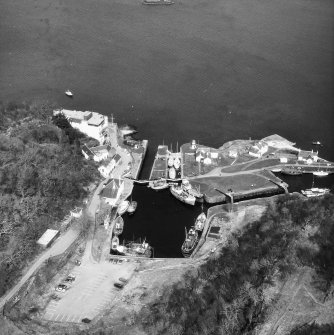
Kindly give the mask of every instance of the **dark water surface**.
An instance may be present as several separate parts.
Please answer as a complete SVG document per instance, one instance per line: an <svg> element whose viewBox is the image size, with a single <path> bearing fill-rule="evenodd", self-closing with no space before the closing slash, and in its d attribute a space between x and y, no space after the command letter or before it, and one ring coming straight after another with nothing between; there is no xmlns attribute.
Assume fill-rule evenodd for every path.
<svg viewBox="0 0 334 335"><path fill-rule="evenodd" d="M83 110L92 110L115 116L117 122L133 124L138 127L140 137L149 139L149 149L141 176L148 177L157 144L163 143L177 145L195 139L208 146L219 147L226 141L241 138L260 138L275 133L282 135L304 149L310 149L312 140L319 140L324 143L319 152L320 157L334 161L333 62L334 57L333 48L334 32L333 28L334 4L332 0L212 0L179 0L172 6L142 6L140 0L71 0L0 0L0 100L21 102L45 99L59 107ZM139 200L139 210L129 221L135 234L147 236L157 227L156 234L170 240L175 232L175 245L183 239L183 227L192 223L197 211L172 201L167 191L158 195L137 189ZM74 91L74 99L68 99L63 93L67 89ZM166 247L159 242L160 254L168 254ZM165 224L159 224L158 213L164 213ZM144 228L147 222L152 222L149 233ZM157 203L146 210L145 204Z"/></svg>

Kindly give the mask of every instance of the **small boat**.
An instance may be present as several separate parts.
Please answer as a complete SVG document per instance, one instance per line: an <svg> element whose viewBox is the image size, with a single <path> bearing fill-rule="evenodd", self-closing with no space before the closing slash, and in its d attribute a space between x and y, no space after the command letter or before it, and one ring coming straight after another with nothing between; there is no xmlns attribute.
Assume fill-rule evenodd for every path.
<svg viewBox="0 0 334 335"><path fill-rule="evenodd" d="M274 168L270 170L273 172L281 172L282 169L280 168Z"/></svg>
<svg viewBox="0 0 334 335"><path fill-rule="evenodd" d="M302 172L301 168L297 168L287 167L285 169L284 167L281 171L282 174L291 175L301 175L303 174L303 170Z"/></svg>
<svg viewBox="0 0 334 335"><path fill-rule="evenodd" d="M130 204L129 201L125 200L123 201L122 201L118 207L117 212L120 215L124 214L127 210Z"/></svg>
<svg viewBox="0 0 334 335"><path fill-rule="evenodd" d="M167 179L158 179L160 180L155 180L149 181L149 187L155 190L160 190L165 189L169 187L169 185L166 180Z"/></svg>
<svg viewBox="0 0 334 335"><path fill-rule="evenodd" d="M329 173L325 171L324 171L320 170L322 171L317 171L313 172L313 175L320 177L324 176L328 176Z"/></svg>
<svg viewBox="0 0 334 335"><path fill-rule="evenodd" d="M119 245L119 238L116 236L115 235L112 239L111 248L113 250L117 250L117 249Z"/></svg>
<svg viewBox="0 0 334 335"><path fill-rule="evenodd" d="M195 222L195 230L197 231L201 231L203 230L206 219L206 216L204 212L202 212L197 218Z"/></svg>
<svg viewBox="0 0 334 335"><path fill-rule="evenodd" d="M65 93L68 97L73 97L73 93L69 90L66 90Z"/></svg>
<svg viewBox="0 0 334 335"><path fill-rule="evenodd" d="M121 125L123 126L119 126L119 130L123 137L128 136L134 134L138 132L136 128L134 126L128 125Z"/></svg>
<svg viewBox="0 0 334 335"><path fill-rule="evenodd" d="M147 257L150 258L151 256L152 251L150 250L152 249L150 245L144 239L143 243L137 243L133 242L129 244L129 246L131 249L131 250L135 252L135 256L143 257Z"/></svg>
<svg viewBox="0 0 334 335"><path fill-rule="evenodd" d="M170 5L174 4L174 2L169 0L143 0L142 4L147 5Z"/></svg>
<svg viewBox="0 0 334 335"><path fill-rule="evenodd" d="M197 197L195 198L199 198L203 197L203 194L198 190L192 187L192 186L188 180L187 179L183 179L182 182L181 187L182 185L183 189L191 195Z"/></svg>
<svg viewBox="0 0 334 335"><path fill-rule="evenodd" d="M198 240L198 233L195 229L194 227L191 227L188 232L185 229L186 235L186 236L185 240L182 245L181 250L184 257L190 257L191 254L195 248L197 244Z"/></svg>
<svg viewBox="0 0 334 335"><path fill-rule="evenodd" d="M191 195L187 192L180 186L171 186L170 190L173 195L179 200L185 203L190 205L194 205L196 200L195 196Z"/></svg>
<svg viewBox="0 0 334 335"><path fill-rule="evenodd" d="M330 189L326 188L316 188L312 187L312 188L304 190L301 191L301 193L307 197L317 197L322 196L329 193L330 191Z"/></svg>
<svg viewBox="0 0 334 335"><path fill-rule="evenodd" d="M176 177L176 172L174 168L172 167L168 170L169 178L171 179L175 179Z"/></svg>
<svg viewBox="0 0 334 335"><path fill-rule="evenodd" d="M312 144L315 145L322 145L320 141L313 141Z"/></svg>
<svg viewBox="0 0 334 335"><path fill-rule="evenodd" d="M175 158L173 164L175 169L178 170L180 168L181 162L179 158L177 158L179 157Z"/></svg>
<svg viewBox="0 0 334 335"><path fill-rule="evenodd" d="M124 221L122 217L120 216L118 216L115 220L115 224L113 229L114 235L118 236L119 235L123 232L124 225Z"/></svg>
<svg viewBox="0 0 334 335"><path fill-rule="evenodd" d="M127 210L127 211L129 214L133 214L136 210L138 203L135 201L131 201L129 206Z"/></svg>
<svg viewBox="0 0 334 335"><path fill-rule="evenodd" d="M174 162L174 160L172 156L169 156L168 161L168 166L171 167L173 166Z"/></svg>

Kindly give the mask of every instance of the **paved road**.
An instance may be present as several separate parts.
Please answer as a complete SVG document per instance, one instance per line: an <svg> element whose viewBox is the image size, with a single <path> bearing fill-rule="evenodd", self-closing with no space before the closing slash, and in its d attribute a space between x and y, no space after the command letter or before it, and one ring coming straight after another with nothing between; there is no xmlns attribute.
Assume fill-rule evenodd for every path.
<svg viewBox="0 0 334 335"><path fill-rule="evenodd" d="M72 244L79 234L80 232L79 228L75 227L69 229L69 230L59 237L57 241L53 245L50 249L48 249L42 253L40 257L35 261L29 269L15 286L3 296L0 299L0 310L4 306L7 301L13 297L33 274L42 264L45 261L52 256L58 255L62 253Z"/></svg>

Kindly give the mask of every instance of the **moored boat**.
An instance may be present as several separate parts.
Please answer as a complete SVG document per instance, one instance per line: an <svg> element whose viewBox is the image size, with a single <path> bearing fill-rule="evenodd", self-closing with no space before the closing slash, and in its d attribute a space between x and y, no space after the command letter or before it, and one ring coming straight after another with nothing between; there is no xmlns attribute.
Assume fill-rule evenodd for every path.
<svg viewBox="0 0 334 335"><path fill-rule="evenodd" d="M129 206L127 210L129 214L132 214L136 211L138 203L135 201L131 201Z"/></svg>
<svg viewBox="0 0 334 335"><path fill-rule="evenodd" d="M195 229L194 227L191 227L188 232L185 229L186 236L185 240L182 245L181 250L184 257L190 257L191 254L195 248L197 244L198 240L198 233Z"/></svg>
<svg viewBox="0 0 334 335"><path fill-rule="evenodd" d="M155 180L149 181L149 187L155 190L160 190L165 189L169 187L169 185L166 180L167 179L158 179L160 180Z"/></svg>
<svg viewBox="0 0 334 335"><path fill-rule="evenodd" d="M175 179L176 177L176 172L174 167L172 167L168 170L169 178L171 179Z"/></svg>
<svg viewBox="0 0 334 335"><path fill-rule="evenodd" d="M186 192L193 196L197 198L199 198L203 197L203 195L200 191L195 188L190 184L189 180L185 179L183 179L181 185Z"/></svg>
<svg viewBox="0 0 334 335"><path fill-rule="evenodd" d="M147 5L170 5L174 4L174 2L169 0L143 0L142 4Z"/></svg>
<svg viewBox="0 0 334 335"><path fill-rule="evenodd" d="M65 93L68 97L73 97L73 93L69 90L66 90Z"/></svg>
<svg viewBox="0 0 334 335"><path fill-rule="evenodd" d="M173 164L175 169L178 170L180 168L181 162L179 158L177 156L174 160Z"/></svg>
<svg viewBox="0 0 334 335"><path fill-rule="evenodd" d="M322 196L329 193L330 191L330 189L326 188L316 188L312 187L312 188L304 190L301 191L301 193L307 197L317 197Z"/></svg>
<svg viewBox="0 0 334 335"><path fill-rule="evenodd" d="M281 170L282 175L283 174L290 175L302 175L303 173L303 171L299 168L286 167Z"/></svg>
<svg viewBox="0 0 334 335"><path fill-rule="evenodd" d="M142 257L149 258L151 257L152 253L152 247L144 240L145 241L141 243L131 242L126 245L127 246L121 245L119 245L116 250L115 250L117 254L124 256Z"/></svg>
<svg viewBox="0 0 334 335"><path fill-rule="evenodd" d="M113 229L114 235L118 236L119 235L123 232L124 225L124 221L122 217L120 216L118 216L115 220L114 227Z"/></svg>
<svg viewBox="0 0 334 335"><path fill-rule="evenodd" d="M173 166L174 162L174 160L172 156L169 156L168 161L168 166L171 167Z"/></svg>
<svg viewBox="0 0 334 335"><path fill-rule="evenodd" d="M171 186L170 189L171 193L179 200L187 204L194 205L196 200L195 196L191 195L187 192L180 186Z"/></svg>
<svg viewBox="0 0 334 335"><path fill-rule="evenodd" d="M117 212L120 215L124 214L127 210L130 204L129 201L125 200L123 201L122 201L118 207Z"/></svg>
<svg viewBox="0 0 334 335"><path fill-rule="evenodd" d="M319 141L313 141L312 144L315 145L321 145L321 142Z"/></svg>
<svg viewBox="0 0 334 335"><path fill-rule="evenodd" d="M202 231L203 230L206 219L206 216L204 212L202 212L197 218L195 222L195 230L200 231Z"/></svg>
<svg viewBox="0 0 334 335"><path fill-rule="evenodd" d="M314 171L313 174L314 175L319 177L324 176L328 176L329 173L325 171L321 171L323 170L319 171Z"/></svg>

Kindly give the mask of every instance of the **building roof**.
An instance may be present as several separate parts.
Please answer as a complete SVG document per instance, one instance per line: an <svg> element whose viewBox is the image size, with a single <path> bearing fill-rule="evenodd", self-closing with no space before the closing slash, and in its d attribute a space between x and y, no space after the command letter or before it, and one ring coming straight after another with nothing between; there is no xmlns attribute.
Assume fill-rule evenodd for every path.
<svg viewBox="0 0 334 335"><path fill-rule="evenodd" d="M121 186L123 182L121 179L112 179L112 181L104 187L100 194L102 197L107 198L116 198L118 193L118 191Z"/></svg>
<svg viewBox="0 0 334 335"><path fill-rule="evenodd" d="M317 156L317 152L309 151L307 151L301 150L298 154L299 157L302 157L308 159L306 158L311 158L315 156Z"/></svg>
<svg viewBox="0 0 334 335"><path fill-rule="evenodd" d="M91 149L90 149L85 145L82 146L82 151L85 152L91 159L94 155L94 154Z"/></svg>
<svg viewBox="0 0 334 335"><path fill-rule="evenodd" d="M54 113L55 115L59 113L63 113L71 122L75 122L80 123L85 120L86 122L87 120L89 125L98 126L104 122L104 116L98 113L89 111L79 111L73 110L61 109L59 110L55 110Z"/></svg>
<svg viewBox="0 0 334 335"><path fill-rule="evenodd" d="M118 161L120 161L121 157L119 154L116 154L113 158L116 164Z"/></svg>
<svg viewBox="0 0 334 335"><path fill-rule="evenodd" d="M88 119L88 123L89 125L98 126L102 123L104 122L104 116L98 113L94 112L92 113L92 117Z"/></svg>
<svg viewBox="0 0 334 335"><path fill-rule="evenodd" d="M48 245L59 232L58 230L48 229L47 229L42 236L41 236L37 242L38 244L46 246L47 245Z"/></svg>

